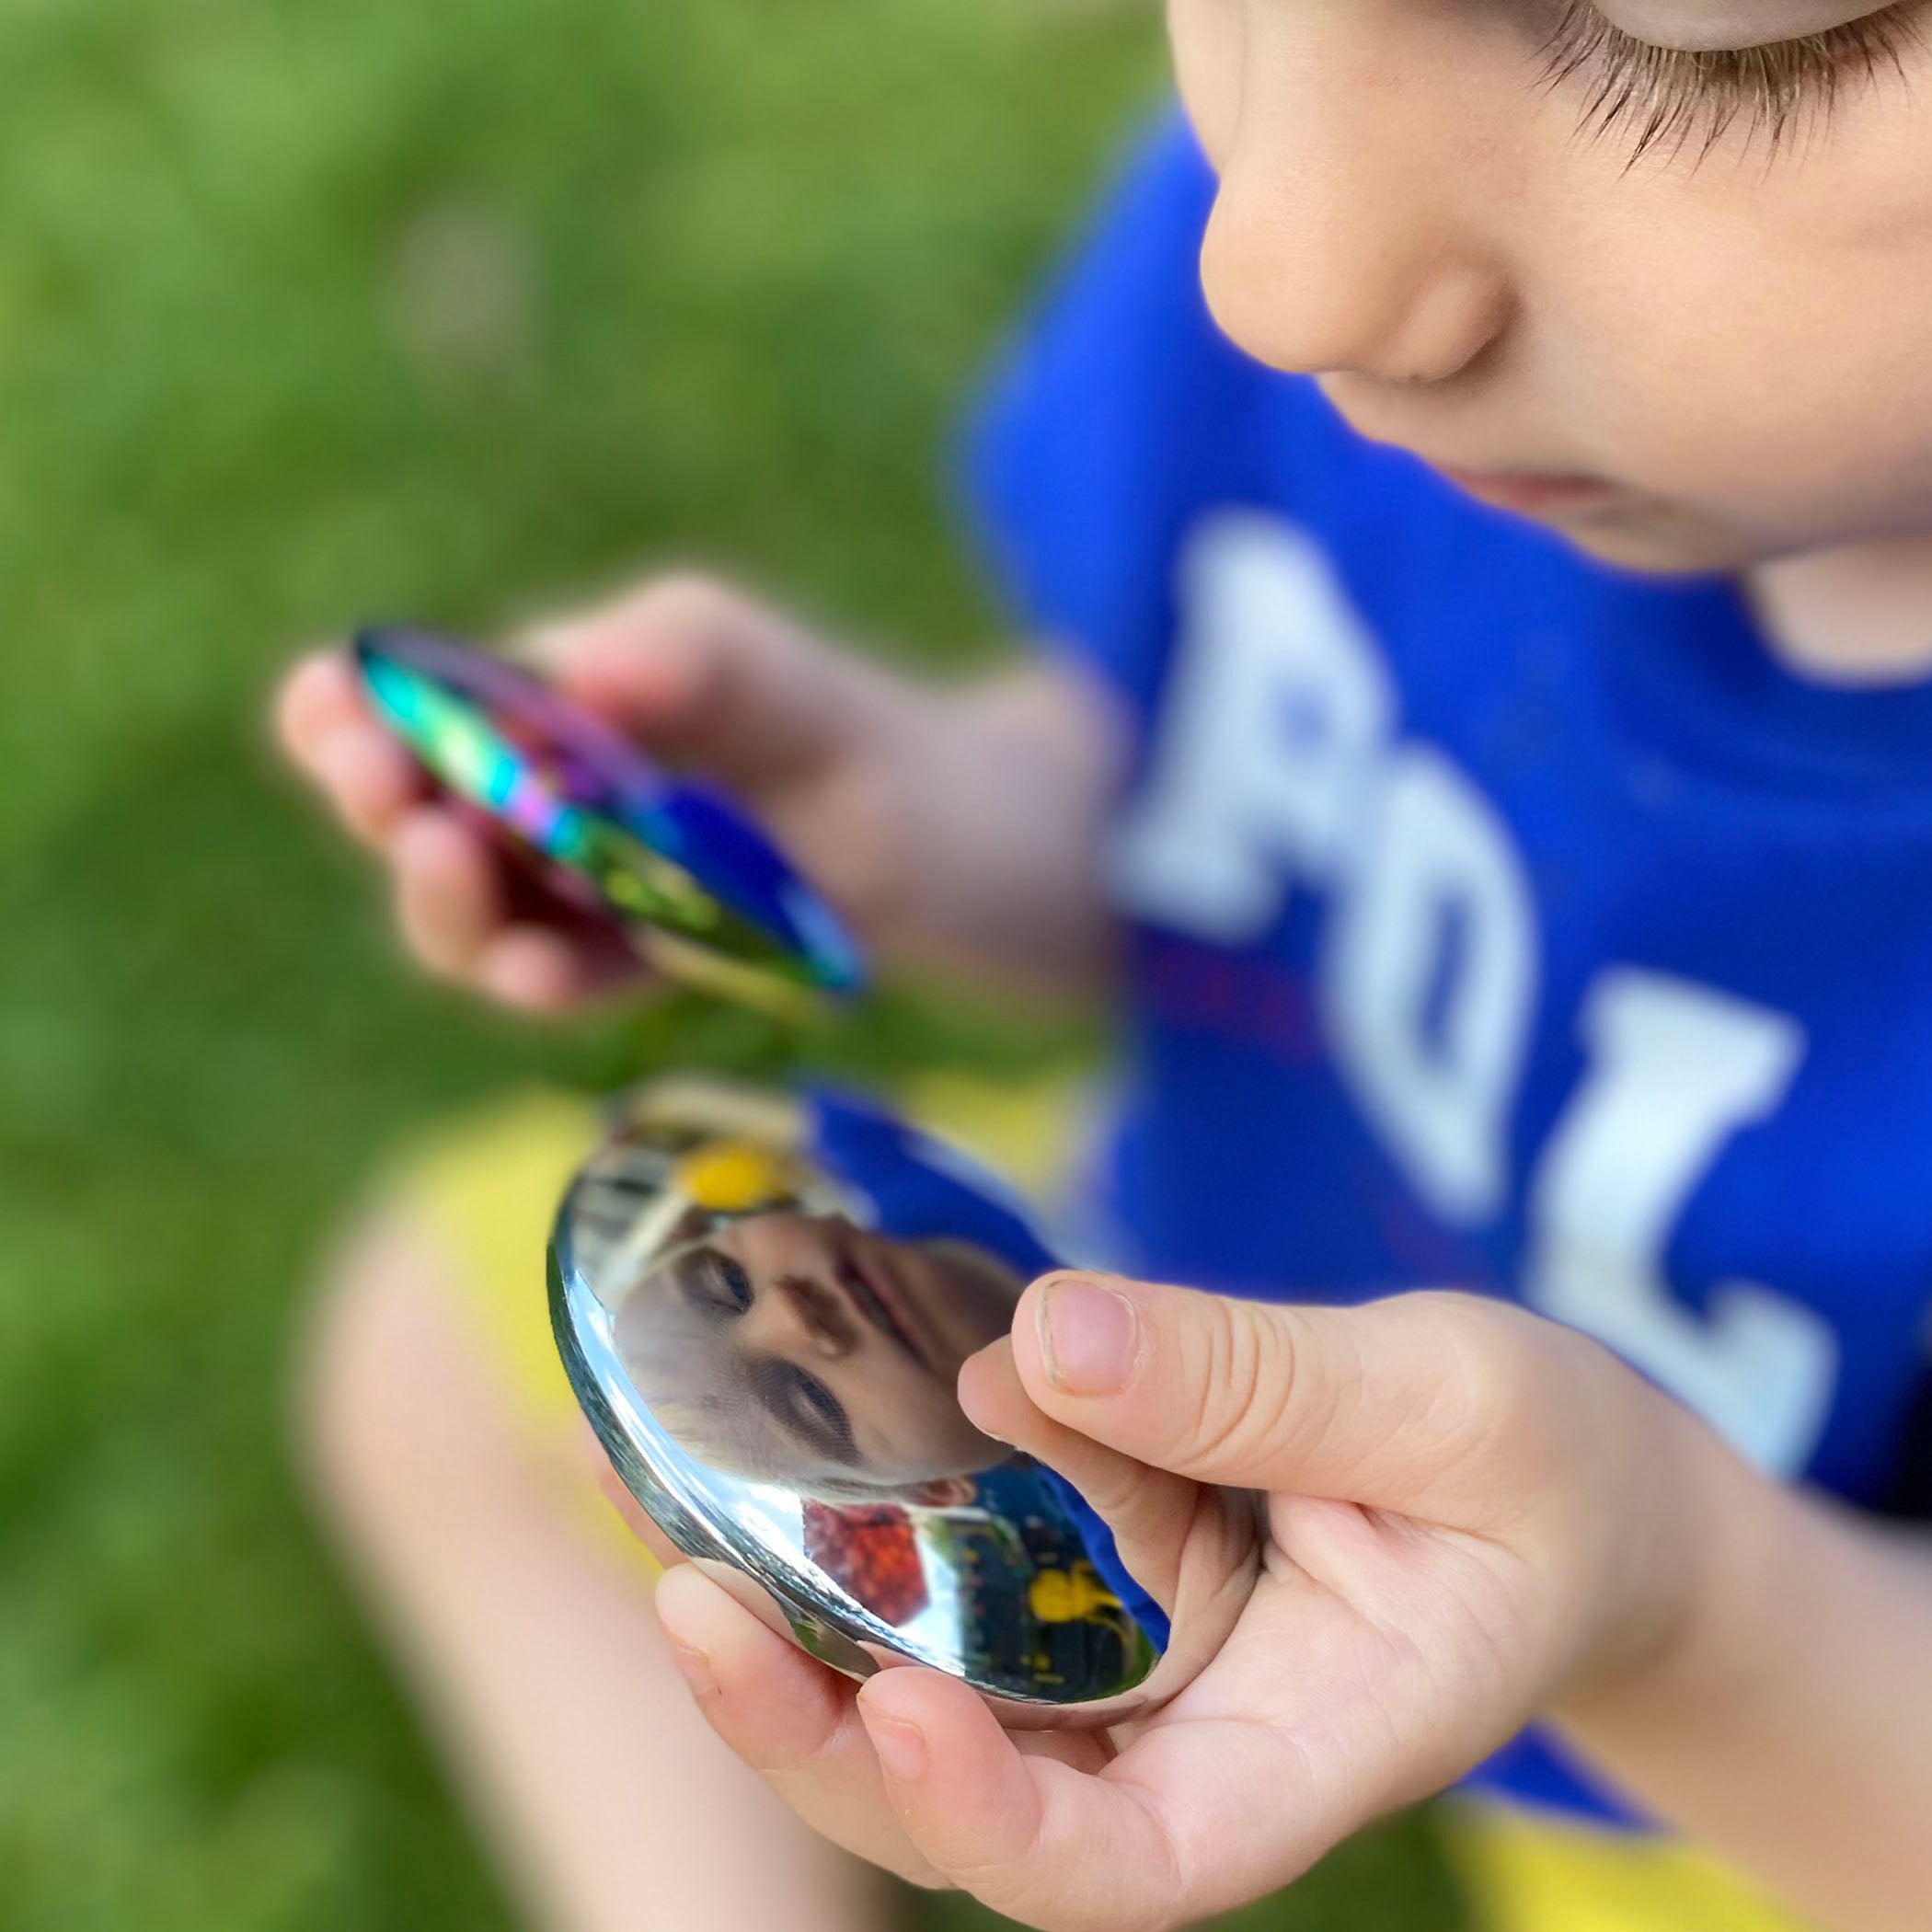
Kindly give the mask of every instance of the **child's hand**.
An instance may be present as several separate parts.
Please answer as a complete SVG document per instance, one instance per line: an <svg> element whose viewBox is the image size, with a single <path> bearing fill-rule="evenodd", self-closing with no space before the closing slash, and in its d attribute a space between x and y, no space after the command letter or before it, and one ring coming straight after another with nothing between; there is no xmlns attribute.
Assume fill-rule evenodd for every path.
<svg viewBox="0 0 1932 1932"><path fill-rule="evenodd" d="M624 729L650 753L719 778L736 793L834 900L863 920L879 914L891 861L883 838L902 740L913 730L915 694L724 587L680 579L653 585L605 611L535 631L526 659L569 698ZM347 657L332 653L305 661L285 681L278 708L282 739L293 758L321 788L345 826L385 855L393 870L399 922L413 951L426 968L520 1006L565 1007L630 979L639 971L629 951L591 919L577 920L526 885L475 824L432 799L416 762L370 715Z"/></svg>
<svg viewBox="0 0 1932 1932"><path fill-rule="evenodd" d="M715 1729L826 1834L915 1880L960 1885L1001 1912L1056 1932L1169 1926L1231 1907L1288 1883L1365 1822L1446 1786L1572 1688L1602 1691L1662 1660L1693 1602L1725 1451L1701 1426L1585 1339L1503 1305L1464 1296L1417 1294L1356 1310L1282 1309L1153 1286L1063 1275L1033 1286L1020 1305L1013 1336L967 1364L960 1397L980 1427L1053 1461L1103 1499L1141 1495L1179 1540L1169 1576L1198 1536L1221 1537L1219 1512L1179 1506L1175 1480L1266 1491L1269 1544L1260 1578L1235 1632L1205 1673L1153 1719L1106 1736L1009 1736L967 1688L931 1671L894 1668L856 1691L776 1637L692 1570L664 1579L659 1606Z"/></svg>
<svg viewBox="0 0 1932 1932"><path fill-rule="evenodd" d="M650 585L607 610L535 631L525 656L566 696L626 730L650 754L718 780L732 792L875 949L932 958L953 956L1041 979L1089 973L1105 948L1087 847L1098 822L1102 730L1063 689L1021 678L949 702L829 646L791 622L722 584L679 578ZM594 921L575 916L530 886L470 821L434 799L415 760L371 718L347 658L332 652L305 661L286 680L279 699L279 732L291 757L320 787L345 827L385 855L393 871L398 920L414 954L431 972L524 1008L560 1010L633 981L640 971L628 950ZM1008 816L1024 811L1036 836L1016 840Z"/></svg>

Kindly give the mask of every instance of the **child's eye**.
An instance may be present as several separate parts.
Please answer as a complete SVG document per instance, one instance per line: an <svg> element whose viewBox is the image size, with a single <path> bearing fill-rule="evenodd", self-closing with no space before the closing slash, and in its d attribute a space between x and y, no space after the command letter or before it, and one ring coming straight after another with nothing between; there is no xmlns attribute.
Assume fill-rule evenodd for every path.
<svg viewBox="0 0 1932 1932"><path fill-rule="evenodd" d="M753 1297L749 1276L741 1265L717 1249L707 1248L698 1256L695 1277L698 1296L719 1312L735 1316L748 1312Z"/></svg>
<svg viewBox="0 0 1932 1932"><path fill-rule="evenodd" d="M1707 154L1728 132L1741 128L1750 137L1765 136L1775 148L1809 119L1828 113L1850 86L1903 71L1905 56L1923 43L1915 6L1896 6L1798 39L1735 50L1686 51L1652 45L1615 26L1585 0L1568 0L1540 54L1551 86L1577 85L1584 89L1583 125L1593 135L1627 137L1634 159L1657 148L1673 155L1689 144Z"/></svg>
<svg viewBox="0 0 1932 1932"><path fill-rule="evenodd" d="M760 1397L780 1420L828 1459L856 1466L860 1459L849 1414L837 1397L818 1379L788 1362L774 1361L766 1364L760 1378Z"/></svg>

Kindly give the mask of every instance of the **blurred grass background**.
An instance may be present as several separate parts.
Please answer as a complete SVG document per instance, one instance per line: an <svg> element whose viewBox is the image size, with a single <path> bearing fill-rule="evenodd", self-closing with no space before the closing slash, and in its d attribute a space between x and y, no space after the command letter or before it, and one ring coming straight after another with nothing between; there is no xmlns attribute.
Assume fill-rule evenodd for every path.
<svg viewBox="0 0 1932 1932"><path fill-rule="evenodd" d="M0 15L0 1926L52 1932L503 1927L508 1913L311 1531L287 1464L283 1396L305 1270L386 1144L441 1112L530 1076L608 1083L682 1027L682 1052L757 1066L776 1051L757 1029L691 1016L547 1032L507 1029L411 979L395 960L371 880L274 774L263 746L263 696L290 649L379 611L482 632L667 556L716 561L914 661L960 660L994 625L949 531L941 458L950 411L1161 75L1153 9L1014 0L14 0ZM1445 1923L1423 1838L1402 1827L1345 1853L1267 1924L1420 1930ZM841 1049L856 1064L1040 1051L969 1018L899 1008Z"/></svg>

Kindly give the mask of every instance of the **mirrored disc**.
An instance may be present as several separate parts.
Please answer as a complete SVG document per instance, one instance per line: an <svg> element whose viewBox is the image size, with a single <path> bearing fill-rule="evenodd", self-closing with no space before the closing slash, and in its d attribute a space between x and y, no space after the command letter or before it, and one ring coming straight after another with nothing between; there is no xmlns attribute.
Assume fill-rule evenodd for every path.
<svg viewBox="0 0 1932 1932"><path fill-rule="evenodd" d="M450 794L489 820L565 899L611 922L648 963L681 982L788 1017L804 1017L823 995L849 996L865 982L859 955L837 919L738 808L714 788L661 774L623 738L502 661L421 631L378 626L358 634L353 655L374 711Z"/></svg>
<svg viewBox="0 0 1932 1932"><path fill-rule="evenodd" d="M644 1508L688 1554L753 1583L801 1644L855 1675L903 1659L934 1665L1008 1706L1064 1709L1119 1701L1145 1684L1170 1643L1167 1614L1124 1570L1105 1524L1064 1477L976 1431L953 1393L961 1362L1006 1331L1025 1284L1053 1265L1016 1200L960 1157L857 1099L821 1093L797 1101L687 1084L648 1090L577 1179L558 1214L551 1251L552 1317L571 1382L615 1465Z"/></svg>

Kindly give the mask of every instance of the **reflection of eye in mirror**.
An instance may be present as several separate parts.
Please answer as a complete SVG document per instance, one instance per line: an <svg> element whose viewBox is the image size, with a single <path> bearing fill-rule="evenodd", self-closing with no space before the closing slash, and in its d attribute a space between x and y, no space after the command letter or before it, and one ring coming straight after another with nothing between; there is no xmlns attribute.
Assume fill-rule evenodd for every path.
<svg viewBox="0 0 1932 1932"><path fill-rule="evenodd" d="M827 1661L861 1673L883 1656L914 1659L960 1675L1029 1722L1056 1709L1111 1716L1166 1674L1169 1612L1129 1573L1107 1527L1068 1480L975 1429L954 1394L961 1363L1006 1332L1027 1282L1056 1263L999 1184L871 1110L829 1098L766 1113L745 1133L742 1098L722 1104L687 1087L675 1106L644 1097L627 1125L583 1167L560 1213L552 1251L553 1318L579 1396L628 1486L686 1553L728 1562L776 1598L794 1634Z"/></svg>

